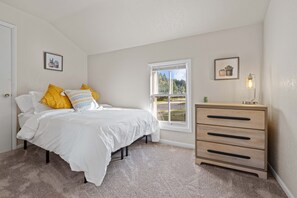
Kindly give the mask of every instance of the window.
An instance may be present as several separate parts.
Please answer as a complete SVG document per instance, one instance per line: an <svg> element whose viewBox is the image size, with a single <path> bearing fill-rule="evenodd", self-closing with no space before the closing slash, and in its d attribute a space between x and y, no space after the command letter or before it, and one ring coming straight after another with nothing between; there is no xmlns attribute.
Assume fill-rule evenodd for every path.
<svg viewBox="0 0 297 198"><path fill-rule="evenodd" d="M166 62L150 64L149 65L151 69L150 86L150 93L151 109L154 114L160 122L161 129L173 130L174 131L191 132L191 97L190 92L191 88L190 83L190 74L191 60L180 60L176 61Z"/></svg>

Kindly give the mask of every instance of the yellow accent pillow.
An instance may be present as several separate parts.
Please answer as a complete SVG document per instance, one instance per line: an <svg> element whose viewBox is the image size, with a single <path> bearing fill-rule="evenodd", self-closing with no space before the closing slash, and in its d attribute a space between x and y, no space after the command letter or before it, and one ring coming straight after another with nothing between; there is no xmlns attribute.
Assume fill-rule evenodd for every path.
<svg viewBox="0 0 297 198"><path fill-rule="evenodd" d="M67 96L61 94L65 90L61 88L51 84L49 84L47 92L45 94L41 100L41 104L42 103L49 106L50 107L56 109L67 109L72 108L71 102L70 101Z"/></svg>
<svg viewBox="0 0 297 198"><path fill-rule="evenodd" d="M87 85L86 84L82 84L81 89L82 90L90 90L95 101L96 99L96 101L99 100L100 96L100 94L93 89Z"/></svg>

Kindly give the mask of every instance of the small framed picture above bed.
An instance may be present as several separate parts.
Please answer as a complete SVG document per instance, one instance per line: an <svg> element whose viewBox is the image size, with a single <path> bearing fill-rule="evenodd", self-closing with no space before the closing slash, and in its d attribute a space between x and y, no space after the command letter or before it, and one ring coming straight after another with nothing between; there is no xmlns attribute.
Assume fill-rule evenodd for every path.
<svg viewBox="0 0 297 198"><path fill-rule="evenodd" d="M63 56L61 55L48 52L44 52L44 69L57 71L61 71L62 73L63 69Z"/></svg>
<svg viewBox="0 0 297 198"><path fill-rule="evenodd" d="M214 80L224 80L239 79L239 65L240 61L239 57L233 57L229 58L225 58L215 59L214 62Z"/></svg>

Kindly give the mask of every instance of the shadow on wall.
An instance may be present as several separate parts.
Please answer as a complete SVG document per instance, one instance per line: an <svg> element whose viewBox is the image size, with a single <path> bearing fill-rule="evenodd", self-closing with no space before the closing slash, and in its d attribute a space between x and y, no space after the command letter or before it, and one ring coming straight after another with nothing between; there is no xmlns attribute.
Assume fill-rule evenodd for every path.
<svg viewBox="0 0 297 198"><path fill-rule="evenodd" d="M278 170L278 166L277 161L274 156L278 156L278 150L279 152L278 146L279 146L277 141L279 137L278 129L279 127L278 123L279 119L279 114L280 110L272 107L268 110L270 110L268 118L268 150L268 160L269 164L271 164L275 170ZM271 152L272 151L274 152Z"/></svg>
<svg viewBox="0 0 297 198"><path fill-rule="evenodd" d="M268 121L268 145L269 149L268 151L269 155L268 157L268 161L272 166L274 170L278 172L279 168L279 164L280 160L279 161L278 157L285 154L283 153L279 153L280 150L284 150L279 147L285 147L279 143L283 142L287 142L285 141L281 141L281 139L286 138L290 138L288 139L294 138L292 131L284 113L279 109L271 107L270 110L270 116L267 117L271 118ZM289 136L287 137L283 136L281 130L285 130ZM281 123L281 127L280 125L279 123Z"/></svg>

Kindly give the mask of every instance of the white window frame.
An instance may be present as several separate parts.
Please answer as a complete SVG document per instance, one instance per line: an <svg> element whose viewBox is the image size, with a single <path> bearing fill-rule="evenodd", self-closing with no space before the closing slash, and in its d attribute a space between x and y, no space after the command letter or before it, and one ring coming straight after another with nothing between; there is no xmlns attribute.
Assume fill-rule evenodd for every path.
<svg viewBox="0 0 297 198"><path fill-rule="evenodd" d="M150 108L152 112L153 110L153 97L158 96L162 96L165 94L153 94L153 79L152 75L153 69L171 67L177 65L185 65L186 69L186 87L187 85L186 92L186 123L184 124L166 121L159 121L160 125L160 128L164 130L183 132L191 133L192 132L192 128L191 97L191 59L181 59L183 60L178 60L165 62L153 63L149 64L150 70ZM167 94L172 96L173 98L174 94ZM170 103L169 105L169 112L170 110ZM167 99L170 100L170 98Z"/></svg>

